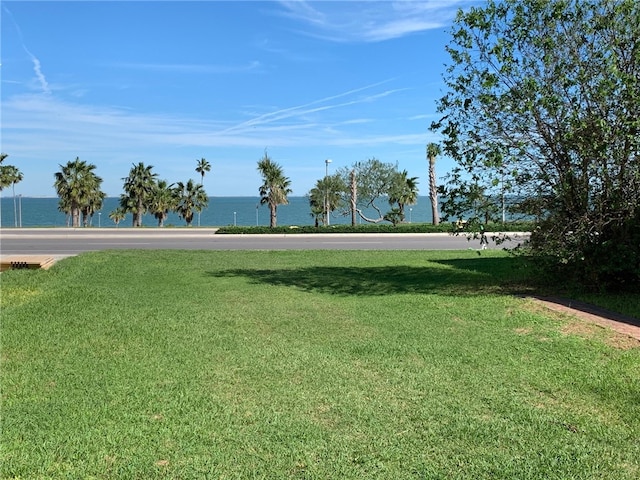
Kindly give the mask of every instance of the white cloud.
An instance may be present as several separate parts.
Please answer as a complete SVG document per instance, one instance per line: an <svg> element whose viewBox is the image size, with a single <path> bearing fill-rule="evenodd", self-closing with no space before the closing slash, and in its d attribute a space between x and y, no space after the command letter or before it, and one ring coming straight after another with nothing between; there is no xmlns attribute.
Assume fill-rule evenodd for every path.
<svg viewBox="0 0 640 480"><path fill-rule="evenodd" d="M368 128L361 132L354 128L365 123L372 125L387 119L361 118L359 109L351 111L350 106L378 101L401 90L388 89L376 91L384 82L378 82L298 105L284 108L276 108L235 124L227 120L211 120L184 116L134 112L122 107L86 105L49 96L24 94L7 98L3 104L3 129L6 147L13 152L22 151L39 152L44 155L54 149L83 150L121 152L134 151L144 146L155 148L178 148L184 146L219 147L239 147L273 145L290 146L379 144L390 141L413 141L413 134L392 136L380 135ZM328 118L317 114L331 110L341 110L340 115Z"/></svg>
<svg viewBox="0 0 640 480"><path fill-rule="evenodd" d="M282 14L302 24L301 33L338 42L379 42L433 29L441 28L450 23L458 9L475 2L471 0L452 0L428 1L406 0L392 2L384 1L343 1L339 2L325 1L283 1L279 2L282 8Z"/></svg>

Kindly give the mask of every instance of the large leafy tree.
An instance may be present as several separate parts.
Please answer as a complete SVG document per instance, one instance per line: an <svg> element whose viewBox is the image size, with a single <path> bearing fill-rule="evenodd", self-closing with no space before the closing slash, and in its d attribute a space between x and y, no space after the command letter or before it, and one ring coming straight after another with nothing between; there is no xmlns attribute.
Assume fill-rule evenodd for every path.
<svg viewBox="0 0 640 480"><path fill-rule="evenodd" d="M288 195L293 192L290 188L291 182L289 178L285 176L282 167L271 159L265 150L264 156L258 161L257 168L262 178L263 182L259 189L260 203L268 205L270 212L270 227L277 227L277 205L288 204Z"/></svg>
<svg viewBox="0 0 640 480"><path fill-rule="evenodd" d="M199 184L190 179L186 183L178 182L174 190L175 210L181 218L185 220L188 226L191 226L195 212L201 212L208 204L208 198L201 183Z"/></svg>
<svg viewBox="0 0 640 480"><path fill-rule="evenodd" d="M123 178L124 183L123 187L125 192L120 199L120 207L127 213L132 213L133 218L132 223L133 227L138 227L142 226L142 219L148 208L151 197L156 186L156 179L157 175L153 170L153 166L140 162L136 165L134 164L129 173L128 177Z"/></svg>
<svg viewBox="0 0 640 480"><path fill-rule="evenodd" d="M512 212L536 217L538 224L531 237L532 252L553 272L578 279L591 287L622 287L640 284L640 2L633 0L548 1L528 0L488 0L486 4L457 14L448 51L451 59L444 77L448 89L437 107L445 116L431 127L444 135L444 151L459 163L441 190L450 200L456 197L447 193L475 190L493 201L484 211L488 217L505 210L496 206L506 197ZM443 210L449 215L461 215L465 205L450 201Z"/></svg>
<svg viewBox="0 0 640 480"><path fill-rule="evenodd" d="M82 213L85 219L84 225L88 225L88 219L93 212L100 209L105 195L101 190L102 179L94 173L96 166L76 157L75 161L71 161L64 165L60 165L61 171L54 173L54 187L59 198L59 209L71 217L71 226L80 227L80 217Z"/></svg>
<svg viewBox="0 0 640 480"><path fill-rule="evenodd" d="M417 199L417 178L410 178L411 185L407 183L408 176L402 177L403 172L399 172L397 164L385 163L376 158L372 158L366 161L354 163L351 167L341 168L338 173L344 185L348 186L345 190L344 203L349 205L352 218L352 224L355 225L356 216L369 223L377 223L388 221L396 223L404 218L400 210L404 211L404 205L416 202L411 197L414 193ZM399 203L395 210L384 212L381 202L389 203L390 198L392 204ZM366 215L365 210L376 212L376 216Z"/></svg>

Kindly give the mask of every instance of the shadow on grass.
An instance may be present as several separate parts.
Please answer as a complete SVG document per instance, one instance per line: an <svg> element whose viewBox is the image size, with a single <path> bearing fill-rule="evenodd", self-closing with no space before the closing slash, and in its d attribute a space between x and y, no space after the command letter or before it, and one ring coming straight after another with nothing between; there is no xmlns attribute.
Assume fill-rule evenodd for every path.
<svg viewBox="0 0 640 480"><path fill-rule="evenodd" d="M290 269L234 269L207 273L213 277L245 277L258 284L293 287L304 291L337 295L373 296L404 293L430 293L460 295L476 295L490 293L508 293L521 292L522 288L516 287L509 273L516 274L518 261L513 258L480 258L475 259L436 261L434 266L337 267L333 266L319 266Z"/></svg>

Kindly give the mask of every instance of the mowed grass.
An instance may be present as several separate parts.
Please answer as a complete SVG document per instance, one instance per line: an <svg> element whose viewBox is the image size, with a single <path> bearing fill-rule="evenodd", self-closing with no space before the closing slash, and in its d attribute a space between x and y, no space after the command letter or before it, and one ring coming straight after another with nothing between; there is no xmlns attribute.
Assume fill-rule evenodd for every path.
<svg viewBox="0 0 640 480"><path fill-rule="evenodd" d="M585 325L570 317L552 313L509 292L522 287L528 275L525 265L501 252L356 252L352 251L270 252L127 251L90 253L62 261L48 271L11 271L1 274L2 407L1 478L191 479L210 478L407 478L634 479L640 477L640 350L637 343L602 328Z"/></svg>

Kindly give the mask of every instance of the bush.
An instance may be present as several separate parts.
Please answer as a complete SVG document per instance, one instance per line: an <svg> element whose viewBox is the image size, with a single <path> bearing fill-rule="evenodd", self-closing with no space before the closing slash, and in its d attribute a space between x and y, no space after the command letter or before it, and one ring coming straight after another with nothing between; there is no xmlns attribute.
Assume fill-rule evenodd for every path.
<svg viewBox="0 0 640 480"><path fill-rule="evenodd" d="M222 227L217 230L216 234L311 234L344 233L372 234L387 233L453 233L464 231L457 229L455 224L443 223L437 226L426 223L403 223L395 226L388 224L366 224L354 226L349 225L313 226L281 226L273 228L265 226L252 227L232 226ZM504 224L490 224L486 226L486 231L514 232L519 231L530 231L532 224L524 222Z"/></svg>

